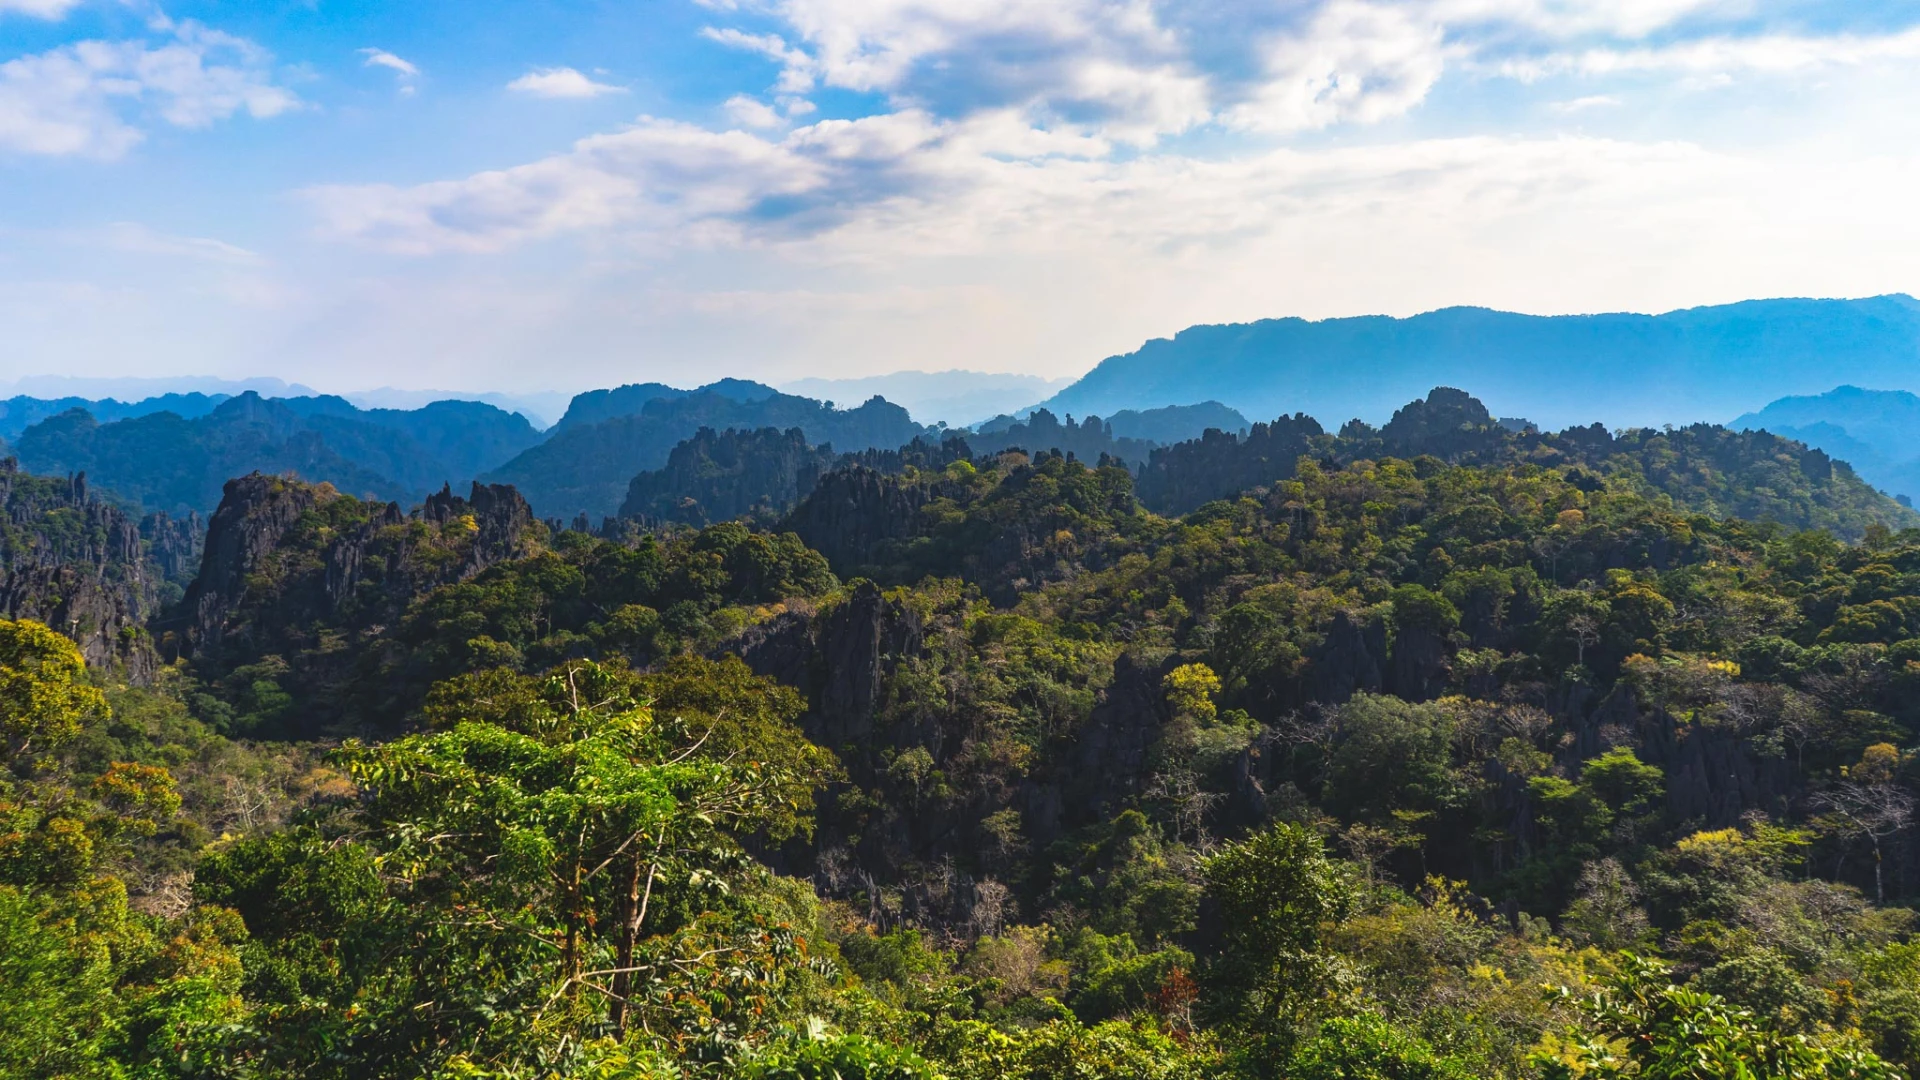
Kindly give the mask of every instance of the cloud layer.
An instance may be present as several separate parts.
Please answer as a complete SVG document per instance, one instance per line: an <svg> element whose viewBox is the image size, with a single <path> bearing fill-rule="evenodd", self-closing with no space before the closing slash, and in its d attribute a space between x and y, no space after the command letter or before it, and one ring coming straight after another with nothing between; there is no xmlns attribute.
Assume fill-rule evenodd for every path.
<svg viewBox="0 0 1920 1080"><path fill-rule="evenodd" d="M207 356L339 388L356 357L385 382L397 358L424 384L587 385L704 370L766 377L953 365L1067 373L1195 321L1416 311L1463 301L1542 312L1666 308L1759 295L1920 291L1920 151L1920 10L1883 0L1840 6L1780 0L1050 0L684 0L664 54L624 54L588 31L540 36L538 53L491 23L480 47L361 27L303 51L276 39L287 69L249 43L171 24L131 41L77 41L0 63L0 155L66 157L59 170L140 181L151 152L127 152L154 132L308 108L301 132L332 140L268 182L222 179L210 202L238 195L246 205L134 224L135 207L31 247L19 228L0 247L0 313L21 364L44 367L82 356L208 368ZM0 23L45 32L64 6L51 0L0 0ZM394 108L388 85L434 99Z"/></svg>
<svg viewBox="0 0 1920 1080"><path fill-rule="evenodd" d="M1466 170L1502 187L1578 183L1588 160L1555 138L1390 142L1384 152L1287 149L1289 139L1317 132L1376 130L1426 108L1444 81L1524 87L1551 81L1571 89L1545 111L1569 118L1621 103L1608 84L1620 77L1777 78L1908 61L1920 53L1920 28L1811 34L1751 29L1750 6L1730 0L1329 0L1250 14L1243 5L1112 0L780 0L754 6L711 0L707 41L764 58L773 70L761 94L734 94L716 125L648 118L529 164L415 186L326 186L306 191L322 235L400 253L493 252L556 236L589 232L639 245L771 244L887 231L939 252L1057 232L1059 222L1089 223L1106 237L1147 244L1206 242L1262 229L1266 215L1313 211L1329 175L1351 190L1386 192L1413 179ZM572 69L551 69L516 80L515 90L571 96L604 91ZM815 119L815 99L832 92L865 95L876 104L848 115Z"/></svg>

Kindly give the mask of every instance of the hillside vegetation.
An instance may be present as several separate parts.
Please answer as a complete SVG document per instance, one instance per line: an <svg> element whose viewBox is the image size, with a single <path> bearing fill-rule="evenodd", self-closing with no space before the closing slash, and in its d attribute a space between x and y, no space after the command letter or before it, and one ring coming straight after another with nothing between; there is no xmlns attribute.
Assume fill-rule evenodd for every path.
<svg viewBox="0 0 1920 1080"><path fill-rule="evenodd" d="M1147 471L1188 500L1187 478L1284 462L1272 477L1170 517L1141 504L1130 468L1040 452L962 453L957 441L837 459L777 528L549 530L510 487L437 494L415 512L283 478L251 476L227 484L195 581L152 627L169 662L143 678L86 668L72 643L31 621L0 621L6 772L0 783L0 1060L11 1073L60 1076L1173 1078L1902 1077L1920 1065L1916 674L1920 669L1920 528L1802 448L1719 432L1552 436L1455 421L1472 399L1438 391L1382 428L1327 435L1303 419L1200 441ZM1780 520L1783 506L1859 531L1857 543Z"/></svg>

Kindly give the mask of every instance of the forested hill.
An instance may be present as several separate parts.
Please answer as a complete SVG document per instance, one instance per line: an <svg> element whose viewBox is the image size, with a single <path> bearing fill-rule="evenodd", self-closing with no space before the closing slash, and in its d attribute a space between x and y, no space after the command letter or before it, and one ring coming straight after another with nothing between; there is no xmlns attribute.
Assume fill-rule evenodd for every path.
<svg viewBox="0 0 1920 1080"><path fill-rule="evenodd" d="M1679 424L1743 414L1780 395L1820 393L1843 381L1866 386L1906 386L1920 354L1920 303L1903 294L1855 300L1759 300L1652 315L1622 314L1541 317L1473 308L1450 308L1401 319L1377 316L1309 321L1295 318L1195 327L1103 361L1082 379L1042 404L1058 413L1111 415L1114 411L1216 399L1255 418L1302 410L1337 424L1356 416L1378 422L1398 404L1434 385L1471 385L1504 415L1524 415L1557 427L1572 423Z"/></svg>
<svg viewBox="0 0 1920 1080"><path fill-rule="evenodd" d="M173 663L152 690L86 680L69 645L31 623L0 621L8 702L0 895L0 1062L25 1075L149 1074L260 1077L864 1077L1040 1080L1724 1076L1762 1060L1775 1078L1895 1078L1920 1065L1916 731L1920 731L1920 529L1867 531L1861 543L1683 509L1620 478L1514 460L1458 466L1437 455L1302 461L1291 476L1174 520L1141 509L1127 468L1009 452L946 462L848 464L827 474L779 534L728 523L670 534L549 532L510 489L437 494L419 513L261 475L230 483L190 593L162 622Z"/></svg>
<svg viewBox="0 0 1920 1080"><path fill-rule="evenodd" d="M1807 443L1849 462L1868 480L1910 501L1920 495L1920 398L1910 392L1869 390L1851 386L1841 386L1821 395L1789 397L1774 401L1761 410L1738 417L1729 425L1738 429L1762 429Z"/></svg>
<svg viewBox="0 0 1920 1080"><path fill-rule="evenodd" d="M1403 406L1378 430L1355 420L1331 436L1313 418L1298 414L1255 426L1244 437L1215 432L1198 439L1155 450L1140 472L1140 497L1149 507L1164 513L1184 513L1204 503L1292 476L1295 462L1305 454L1342 464L1366 459L1431 456L1456 464L1495 465L1519 464L1579 470L1620 483L1646 495L1665 495L1681 508L1707 514L1781 523L1797 529L1823 528L1854 541L1872 524L1900 530L1920 523L1920 517L1867 484L1847 464L1800 443L1760 430L1735 431L1704 423L1676 429L1628 429L1615 433L1598 424L1549 433L1508 421L1497 422L1479 400L1455 388L1436 388L1426 397Z"/></svg>
<svg viewBox="0 0 1920 1080"><path fill-rule="evenodd" d="M1871 525L1897 529L1920 524L1920 516L1869 486L1845 464L1816 449L1761 431L1737 431L1701 424L1682 429L1609 431L1598 424L1547 434L1519 421L1496 421L1480 401L1457 389L1441 388L1403 407L1379 430L1356 421L1331 434L1312 418L1300 414L1253 426L1243 434L1217 431L1169 446L1116 436L1113 422L1094 417L1062 422L1047 410L965 435L965 453L979 455L1014 449L1125 463L1137 473L1137 496L1149 510L1176 515L1290 478L1303 456L1334 466L1365 460L1433 457L1452 464L1528 466L1571 470L1575 481L1592 487L1611 482L1650 496L1664 496L1684 510L1832 531L1843 539L1858 540ZM636 476L619 513L636 519L701 523L752 514L764 519L776 516L809 491L833 456L808 442L803 431L715 432L708 429L674 448L666 467ZM938 455L930 442L915 456L919 468Z"/></svg>
<svg viewBox="0 0 1920 1080"><path fill-rule="evenodd" d="M190 419L206 415L232 395L192 392L188 393L172 393L126 402L113 399L89 399L78 397L42 398L20 395L0 401L0 439L12 441L32 425L73 409L81 409L102 423L166 412Z"/></svg>

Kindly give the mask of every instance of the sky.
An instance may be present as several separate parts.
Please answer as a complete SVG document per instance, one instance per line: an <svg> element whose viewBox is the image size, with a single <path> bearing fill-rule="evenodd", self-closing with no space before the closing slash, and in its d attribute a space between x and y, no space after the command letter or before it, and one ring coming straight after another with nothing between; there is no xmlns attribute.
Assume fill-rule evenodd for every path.
<svg viewBox="0 0 1920 1080"><path fill-rule="evenodd" d="M1663 310L1749 298L1920 292L1920 3L1739 0L654 0L599 2L0 0L0 376L276 376L338 393L371 387L561 392L649 379L690 386L728 375L772 381L956 368L1065 376L1189 325L1282 316L1404 315L1460 303L1539 313Z"/></svg>

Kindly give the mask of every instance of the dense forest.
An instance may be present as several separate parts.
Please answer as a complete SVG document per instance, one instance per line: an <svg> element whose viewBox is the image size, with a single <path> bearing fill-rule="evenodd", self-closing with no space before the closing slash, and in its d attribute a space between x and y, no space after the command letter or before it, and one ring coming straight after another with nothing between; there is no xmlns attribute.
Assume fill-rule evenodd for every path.
<svg viewBox="0 0 1920 1080"><path fill-rule="evenodd" d="M1143 461L949 440L828 456L800 430L701 431L627 488L628 514L591 529L543 522L514 487L482 484L403 507L284 476L231 479L184 573L179 522L135 524L72 482L9 473L8 573L50 566L124 599L127 646L114 651L17 602L0 628L0 1075L29 1077L920 1078L1048 1080L1906 1077L1920 1069L1920 830L1920 519L1801 443L1718 428L1543 433L1441 389L1377 429L1293 417L1151 450ZM1118 439L1103 421L1078 421L1075 436Z"/></svg>

